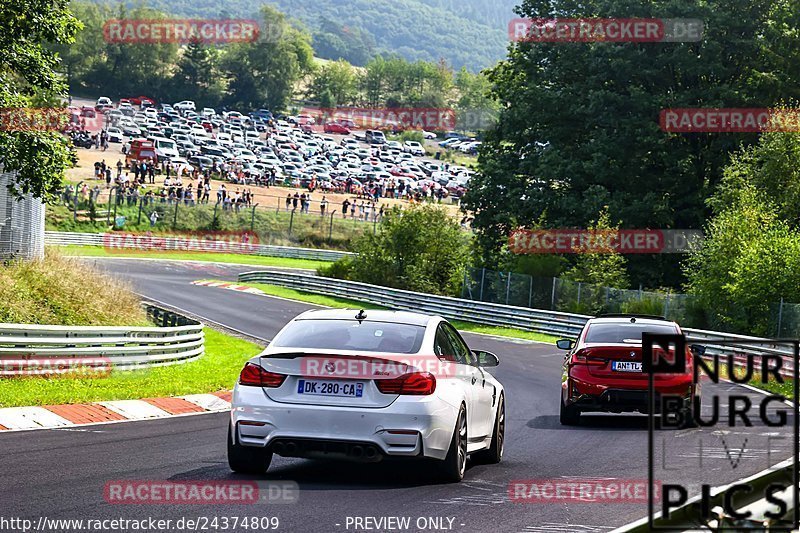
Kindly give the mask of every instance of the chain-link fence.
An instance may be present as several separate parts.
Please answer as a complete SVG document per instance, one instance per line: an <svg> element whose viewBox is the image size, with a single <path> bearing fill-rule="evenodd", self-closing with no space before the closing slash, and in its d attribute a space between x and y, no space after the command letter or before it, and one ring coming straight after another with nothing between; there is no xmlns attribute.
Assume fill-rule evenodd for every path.
<svg viewBox="0 0 800 533"><path fill-rule="evenodd" d="M782 298L781 301L770 305L769 322L771 327L769 331L769 335L776 338L800 338L800 304L784 302Z"/></svg>
<svg viewBox="0 0 800 533"><path fill-rule="evenodd" d="M96 186L90 188L81 184L66 186L61 195L61 205L51 208L56 215L53 219L59 219L56 226L51 224L50 229L74 231L105 231L113 228L117 230L166 232L171 231L249 231L257 234L262 244L294 245L348 249L352 240L368 232L376 233L382 217L380 210L359 206L344 217L340 205L328 203L323 208L320 202L309 202L304 209L302 202L283 202L270 206L223 202L200 203L195 200L164 198L157 196L140 196L128 189L124 192L115 187L107 191Z"/></svg>
<svg viewBox="0 0 800 533"><path fill-rule="evenodd" d="M664 316L690 327L706 327L706 317L692 296L678 293L620 289L550 277L537 277L509 272L500 272L487 269L471 268L466 271L461 296L466 299L580 314L631 313Z"/></svg>

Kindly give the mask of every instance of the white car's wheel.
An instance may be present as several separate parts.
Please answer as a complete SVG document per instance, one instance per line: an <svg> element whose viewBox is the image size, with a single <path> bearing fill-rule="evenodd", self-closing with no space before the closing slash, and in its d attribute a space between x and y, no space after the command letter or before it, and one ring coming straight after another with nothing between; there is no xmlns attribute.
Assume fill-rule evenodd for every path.
<svg viewBox="0 0 800 533"><path fill-rule="evenodd" d="M250 474L261 474L266 473L270 465L272 457L272 453L260 448L245 447L234 441L230 425L228 427L227 450L227 455L229 466L234 472Z"/></svg>
<svg viewBox="0 0 800 533"><path fill-rule="evenodd" d="M466 410L463 405L459 412L450 446L447 455L441 465L442 476L445 481L450 482L460 482L463 478L465 473L467 457L467 442L468 444Z"/></svg>
<svg viewBox="0 0 800 533"><path fill-rule="evenodd" d="M505 413L504 396L501 394L495 421L492 439L489 448L475 455L477 459L486 464L496 464L501 462L504 450L505 430Z"/></svg>

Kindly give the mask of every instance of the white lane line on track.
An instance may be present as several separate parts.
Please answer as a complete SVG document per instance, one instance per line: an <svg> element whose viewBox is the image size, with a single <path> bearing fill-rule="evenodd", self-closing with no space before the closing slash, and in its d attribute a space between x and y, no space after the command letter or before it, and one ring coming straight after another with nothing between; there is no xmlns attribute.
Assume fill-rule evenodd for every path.
<svg viewBox="0 0 800 533"><path fill-rule="evenodd" d="M42 407L14 407L0 409L0 425L10 430L21 429L34 429L75 426L72 422Z"/></svg>

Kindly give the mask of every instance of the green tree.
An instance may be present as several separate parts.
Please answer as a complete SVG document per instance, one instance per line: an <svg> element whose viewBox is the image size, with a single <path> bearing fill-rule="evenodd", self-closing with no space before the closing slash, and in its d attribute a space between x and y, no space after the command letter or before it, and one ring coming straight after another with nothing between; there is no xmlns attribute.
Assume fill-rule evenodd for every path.
<svg viewBox="0 0 800 533"><path fill-rule="evenodd" d="M260 10L265 26L271 28L269 38L261 38L255 42L232 45L227 49L222 63L225 73L230 80L226 104L234 107L282 109L287 105L294 91L295 83L311 70L313 63L313 52L308 34L293 27L288 23L284 14L269 6L265 6Z"/></svg>
<svg viewBox="0 0 800 533"><path fill-rule="evenodd" d="M456 103L457 122L457 129L463 131L477 131L489 129L496 123L499 112L499 104L492 96L491 92L492 86L490 81L483 73L473 74L463 67L455 76L455 85L458 95L458 99Z"/></svg>
<svg viewBox="0 0 800 533"><path fill-rule="evenodd" d="M564 277L576 282L587 283L616 288L627 288L629 284L626 268L626 258L621 254L610 249L600 253L582 253L578 255L573 266L564 273ZM588 229L601 235L605 232L611 232L619 229L619 225L613 226L610 222L608 208L603 208L596 222L590 224Z"/></svg>
<svg viewBox="0 0 800 533"><path fill-rule="evenodd" d="M699 306L705 311L707 327L764 335L773 333L769 330L769 307L783 298L789 302L800 302L800 284L796 275L800 267L800 236L796 190L800 185L800 177L795 169L800 165L800 152L797 148L800 137L798 133L767 133L762 136L758 144L738 152L727 167L717 193L708 201L715 214L708 224L702 247L692 253L683 265L688 279L687 290L697 298Z"/></svg>
<svg viewBox="0 0 800 533"><path fill-rule="evenodd" d="M512 227L529 225L545 213L550 227L585 227L590 217L604 206L628 228L700 228L709 213L703 201L718 183L730 153L740 145L755 142L758 134L676 134L661 132L658 122L660 109L683 107L767 107L799 93L800 81L796 36L800 28L800 11L794 1L734 0L722 3L699 3L691 0L627 2L620 0L593 0L577 3L567 0L525 0L517 10L523 17L677 17L698 18L705 22L704 38L699 43L582 43L562 44L518 43L509 47L509 57L487 73L502 110L497 127L486 136L479 159L480 171L462 205L475 213L473 223L484 258L490 263ZM677 285L682 277L676 261L665 255L631 257L628 270L634 280L652 286Z"/></svg>
<svg viewBox="0 0 800 533"><path fill-rule="evenodd" d="M395 207L386 214L376 234L367 234L357 240L354 247L358 255L353 259L345 259L343 264L337 262L327 274L339 273L352 280L398 288L438 294L453 295L458 294L468 259L469 243L456 220L440 207L425 205L403 210Z"/></svg>
<svg viewBox="0 0 800 533"><path fill-rule="evenodd" d="M175 43L149 43L137 44L109 42L97 52L103 60L95 62L92 69L86 74L86 85L94 90L106 92L105 96L116 97L139 95L144 95L161 100L170 96L172 74L178 59L179 46ZM168 17L162 12L141 5L129 10L121 3L115 12L109 14L112 18L123 19L163 19Z"/></svg>
<svg viewBox="0 0 800 533"><path fill-rule="evenodd" d="M59 59L52 50L56 45L72 43L81 23L70 13L67 1L16 0L0 4L0 54L3 58L3 65L0 69L0 108L30 107L59 102L66 93L66 85L59 71ZM0 128L0 164L6 172L17 171L16 187L12 187L12 193L30 192L36 196L50 199L60 185L64 170L71 162L68 143L62 135L56 132L28 131L11 131Z"/></svg>
<svg viewBox="0 0 800 533"><path fill-rule="evenodd" d="M216 107L220 102L226 88L219 71L219 50L197 41L188 44L183 50L171 83L173 88L172 95L172 100L193 100L201 107Z"/></svg>
<svg viewBox="0 0 800 533"><path fill-rule="evenodd" d="M85 88L81 85L85 80L86 75L94 68L97 62L104 60L104 50L107 45L104 41L102 27L108 16L109 9L92 2L72 1L70 5L72 13L82 24L82 30L78 32L73 42L67 43L55 43L51 48L61 59L61 69L65 75L70 91L79 91Z"/></svg>
<svg viewBox="0 0 800 533"><path fill-rule="evenodd" d="M321 102L321 107L335 107L341 105L352 105L357 97L358 87L358 74L355 68L344 60L326 62L316 67L314 71L312 80L307 89L308 98ZM328 104L322 103L326 99Z"/></svg>

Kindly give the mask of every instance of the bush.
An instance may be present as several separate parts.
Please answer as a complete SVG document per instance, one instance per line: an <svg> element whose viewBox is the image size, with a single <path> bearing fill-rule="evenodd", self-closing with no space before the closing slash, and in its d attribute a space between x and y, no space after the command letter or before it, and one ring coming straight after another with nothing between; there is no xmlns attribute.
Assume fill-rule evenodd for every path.
<svg viewBox="0 0 800 533"><path fill-rule="evenodd" d="M416 130L404 130L396 135L392 135L391 138L398 141L402 143L406 141L416 141L422 144L424 143L424 136L422 131Z"/></svg>
<svg viewBox="0 0 800 533"><path fill-rule="evenodd" d="M621 312L627 314L662 316L664 315L664 301L656 298L647 298L624 301L621 305Z"/></svg>
<svg viewBox="0 0 800 533"><path fill-rule="evenodd" d="M585 253L579 254L573 267L565 273L564 277L573 281L600 285L618 288L626 288L629 284L626 268L627 261L624 256L612 250L608 250L603 253ZM614 227L610 223L610 217L606 206L600 213L597 221L589 225L588 230L600 232L618 230L618 226Z"/></svg>
<svg viewBox="0 0 800 533"><path fill-rule="evenodd" d="M353 260L348 256L340 259L328 265L319 267L317 270L317 274L321 276L345 280L349 279L353 271Z"/></svg>
<svg viewBox="0 0 800 533"><path fill-rule="evenodd" d="M455 220L442 208L431 205L422 205L403 210L395 207L386 214L376 234L367 234L357 239L353 246L358 254L348 263L333 266L320 273L325 274L343 275L352 280L397 288L437 294L454 295L459 293L468 257L469 243L467 237Z"/></svg>

